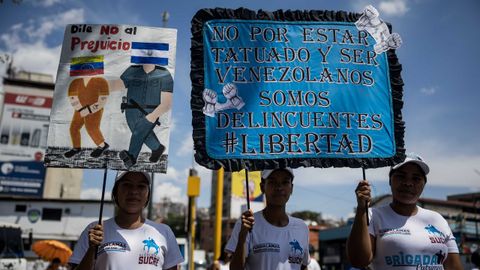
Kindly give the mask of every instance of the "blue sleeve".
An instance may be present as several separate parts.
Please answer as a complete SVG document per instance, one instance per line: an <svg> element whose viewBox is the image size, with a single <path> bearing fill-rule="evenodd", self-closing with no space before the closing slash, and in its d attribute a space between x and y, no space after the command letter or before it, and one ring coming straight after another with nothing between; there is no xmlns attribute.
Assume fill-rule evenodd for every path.
<svg viewBox="0 0 480 270"><path fill-rule="evenodd" d="M89 229L95 225L97 223L90 223L84 230L81 234L76 244L75 245L73 252L70 258L69 259L69 263L75 264L79 264L82 260L89 247L88 240L88 233Z"/></svg>
<svg viewBox="0 0 480 270"><path fill-rule="evenodd" d="M163 269L168 269L179 264L183 262L184 260L180 252L180 250L175 236L173 232L169 226L165 225L166 227L166 233L167 245L168 249L165 258L164 262Z"/></svg>
<svg viewBox="0 0 480 270"><path fill-rule="evenodd" d="M238 238L241 227L241 222L242 221L238 220L235 225L230 237L225 247L225 251L232 253L234 253L235 252L238 241ZM247 240L248 242L248 238L247 236ZM248 250L247 253L248 255Z"/></svg>

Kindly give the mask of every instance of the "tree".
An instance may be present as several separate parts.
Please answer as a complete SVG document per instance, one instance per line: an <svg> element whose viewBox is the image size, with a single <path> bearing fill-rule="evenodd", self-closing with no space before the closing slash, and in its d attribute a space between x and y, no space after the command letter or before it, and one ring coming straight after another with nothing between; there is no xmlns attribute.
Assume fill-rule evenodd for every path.
<svg viewBox="0 0 480 270"><path fill-rule="evenodd" d="M322 217L321 218L321 213L316 212L308 210L304 210L304 211L293 212L291 215L294 217L300 218L300 219L304 220L308 220L320 222Z"/></svg>
<svg viewBox="0 0 480 270"><path fill-rule="evenodd" d="M186 231L185 230L185 215L172 213L168 213L167 217L164 221L165 224L169 225L172 230L177 237L186 237L187 235Z"/></svg>

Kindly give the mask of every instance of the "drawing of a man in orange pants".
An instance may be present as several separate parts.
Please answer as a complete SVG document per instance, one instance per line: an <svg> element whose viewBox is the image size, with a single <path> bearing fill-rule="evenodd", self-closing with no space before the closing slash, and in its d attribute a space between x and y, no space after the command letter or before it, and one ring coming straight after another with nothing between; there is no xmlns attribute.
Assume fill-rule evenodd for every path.
<svg viewBox="0 0 480 270"><path fill-rule="evenodd" d="M98 157L110 147L106 142L100 128L103 112L103 107L105 106L109 92L108 82L102 77L84 77L75 79L70 83L68 91L68 98L74 110L73 117L70 126L70 134L72 141L73 148L63 154L66 158L70 158L81 152L81 129L85 126L87 132L90 137L97 146L90 154L91 157ZM93 57L81 57L73 58L70 72L70 76L86 76L90 75L103 74L103 56L95 56Z"/></svg>

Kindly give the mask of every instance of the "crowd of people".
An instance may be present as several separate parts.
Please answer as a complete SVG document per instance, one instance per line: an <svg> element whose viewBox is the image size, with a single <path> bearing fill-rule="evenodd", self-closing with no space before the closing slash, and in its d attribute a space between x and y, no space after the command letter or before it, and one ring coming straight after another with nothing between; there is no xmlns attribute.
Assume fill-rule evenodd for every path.
<svg viewBox="0 0 480 270"><path fill-rule="evenodd" d="M347 255L353 269L463 269L455 238L445 219L439 213L419 207L417 203L427 182L427 176L430 170L426 162L418 155L410 154L403 162L392 167L389 174L389 182L393 198L390 204L375 208L366 208L371 199L371 187L367 180L360 181L355 191L357 202L357 209L351 232L347 242ZM93 222L83 231L68 264L73 269L176 269L183 259L172 230L166 224L159 224L142 217L143 209L149 204L151 179L148 173L138 172L122 172L117 176L112 192L112 198L118 208L114 217L101 223ZM320 269L320 266L311 254L312 249L309 243L309 230L304 221L286 214L286 206L293 191L294 172L291 168L286 167L262 171L260 187L266 199L266 205L264 209L255 213L250 209L242 213L241 217L236 223L230 238L222 248L222 254L213 265L215 270L234 269L276 269L280 270L299 269ZM368 225L367 212L370 220Z"/></svg>

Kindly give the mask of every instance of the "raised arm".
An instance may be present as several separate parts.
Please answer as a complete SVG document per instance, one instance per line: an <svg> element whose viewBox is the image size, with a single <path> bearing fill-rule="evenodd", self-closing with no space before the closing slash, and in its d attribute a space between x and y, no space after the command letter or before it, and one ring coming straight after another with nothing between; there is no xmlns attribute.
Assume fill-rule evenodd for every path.
<svg viewBox="0 0 480 270"><path fill-rule="evenodd" d="M446 270L462 270L464 269L462 265L460 257L458 253L449 253L446 259L443 264L443 265Z"/></svg>
<svg viewBox="0 0 480 270"><path fill-rule="evenodd" d="M230 263L230 270L241 270L245 269L245 264L247 252L246 249L246 238L249 231L253 228L254 222L254 218L252 210L249 209L243 213L241 217L242 223L238 238L238 240L235 251L232 255L232 259Z"/></svg>
<svg viewBox="0 0 480 270"><path fill-rule="evenodd" d="M102 243L103 239L103 227L100 223L94 226L94 227L90 229L88 234L89 246L83 258L80 263L73 268L73 269L78 270L90 270L94 269L95 259L95 254L97 250L97 247Z"/></svg>
<svg viewBox="0 0 480 270"><path fill-rule="evenodd" d="M358 185L355 191L357 200L357 208L355 217L349 237L347 241L347 255L353 267L361 268L368 266L373 259L375 252L375 238L369 234L366 218L366 211L368 211L365 206L371 200L371 192L369 182L363 179Z"/></svg>

